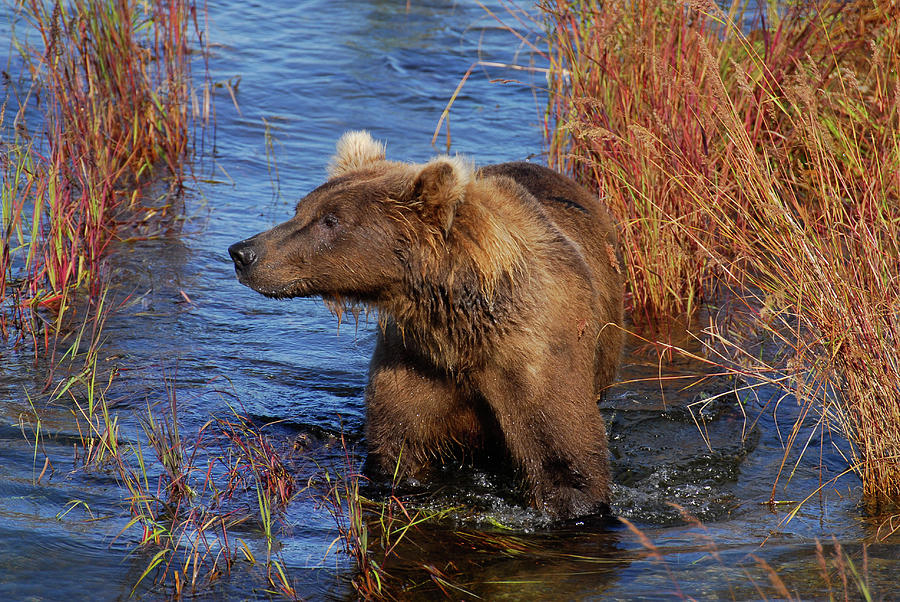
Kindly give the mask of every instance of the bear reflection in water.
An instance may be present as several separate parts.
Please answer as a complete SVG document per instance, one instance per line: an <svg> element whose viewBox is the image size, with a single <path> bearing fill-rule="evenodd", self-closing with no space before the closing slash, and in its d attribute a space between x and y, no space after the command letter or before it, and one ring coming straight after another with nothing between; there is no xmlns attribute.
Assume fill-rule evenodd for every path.
<svg viewBox="0 0 900 602"><path fill-rule="evenodd" d="M339 139L326 182L301 199L291 220L229 247L239 281L265 295L277 298L319 296L336 304L364 304L378 309L381 325L366 392L369 463L386 473L422 479L434 461L479 449L502 449L523 477L532 506L561 519L609 511L610 481L606 431L596 403L614 378L622 352L623 278L614 223L595 195L551 169L528 163L506 163L476 169L463 158L442 156L422 165L385 160L385 148L365 132L349 132Z"/></svg>

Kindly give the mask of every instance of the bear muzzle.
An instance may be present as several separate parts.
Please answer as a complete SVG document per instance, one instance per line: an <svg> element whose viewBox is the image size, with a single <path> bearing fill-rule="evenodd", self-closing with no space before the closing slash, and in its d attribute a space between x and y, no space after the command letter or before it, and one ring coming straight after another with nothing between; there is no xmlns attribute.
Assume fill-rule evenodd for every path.
<svg viewBox="0 0 900 602"><path fill-rule="evenodd" d="M298 286L298 280L294 278L289 278L281 271L273 269L272 262L266 260L271 258L267 252L267 246L264 240L259 240L262 235L257 235L229 246L228 251L233 261L237 278L240 283L266 296L276 298L285 298L305 295Z"/></svg>

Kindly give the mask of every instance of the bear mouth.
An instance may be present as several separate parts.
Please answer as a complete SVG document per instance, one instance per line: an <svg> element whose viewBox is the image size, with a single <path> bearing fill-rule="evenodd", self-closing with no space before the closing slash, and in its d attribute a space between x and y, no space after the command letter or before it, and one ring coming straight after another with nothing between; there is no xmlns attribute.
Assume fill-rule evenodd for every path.
<svg viewBox="0 0 900 602"><path fill-rule="evenodd" d="M276 299L303 298L313 297L317 295L297 291L297 283L293 283L284 287L276 288L250 287L252 288L266 297Z"/></svg>
<svg viewBox="0 0 900 602"><path fill-rule="evenodd" d="M277 299L288 299L296 297L300 295L294 295L286 291L281 290L277 290L255 289L255 290L263 295L268 298Z"/></svg>
<svg viewBox="0 0 900 602"><path fill-rule="evenodd" d="M239 273L238 276L238 281L242 284L266 297L276 299L284 299L302 297L312 297L316 295L303 291L306 281L302 280L297 280L281 286L271 286L258 283L253 281L253 279Z"/></svg>
<svg viewBox="0 0 900 602"><path fill-rule="evenodd" d="M345 311L354 312L357 308L378 305L378 294L362 295L357 292L324 290L318 287L315 282L305 278L299 278L282 285L273 285L269 283L260 282L244 273L238 272L237 277L241 284L268 298L275 299L308 298L322 298L330 308L343 307Z"/></svg>

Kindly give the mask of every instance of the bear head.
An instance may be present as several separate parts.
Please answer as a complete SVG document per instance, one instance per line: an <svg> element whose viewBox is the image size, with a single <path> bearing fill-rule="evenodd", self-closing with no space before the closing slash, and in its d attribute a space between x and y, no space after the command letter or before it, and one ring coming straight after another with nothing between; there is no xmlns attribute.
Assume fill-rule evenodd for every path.
<svg viewBox="0 0 900 602"><path fill-rule="evenodd" d="M420 263L413 256L424 251L440 253L452 229L455 215L474 178L472 165L457 157L439 157L425 164L416 165L385 160L385 145L375 141L367 132L348 132L337 142L337 151L329 165L329 179L298 202L294 217L278 226L232 245L229 249L240 282L265 295L278 298L319 296L340 302L378 304L400 293L411 263Z"/></svg>

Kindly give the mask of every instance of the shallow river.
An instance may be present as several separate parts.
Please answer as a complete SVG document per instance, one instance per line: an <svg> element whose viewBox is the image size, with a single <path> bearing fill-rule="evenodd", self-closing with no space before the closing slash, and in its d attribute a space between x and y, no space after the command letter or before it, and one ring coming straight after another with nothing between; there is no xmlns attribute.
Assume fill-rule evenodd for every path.
<svg viewBox="0 0 900 602"><path fill-rule="evenodd" d="M364 385L375 332L374 317L338 322L318 300L269 301L237 283L226 249L232 243L288 218L297 199L321 182L336 139L347 129L368 129L387 144L388 158L421 161L446 149L430 145L440 114L466 70L477 60L539 68L543 62L473 2L401 1L223 1L209 4L212 82L232 84L236 106L224 85L216 88L216 126L197 147L197 182L189 185L184 222L174 234L116 249L116 282L135 299L109 322L104 357L121 371L112 391L125 438L137 434L135 416L166 398L166 382L175 384L183 433L194 432L212 416L227 416L229 403L263 426L278 445L305 442L291 462L302 481L323 468L343 470L343 453L334 441L344 432L355 464L364 457ZM658 375L703 374L703 367L684 362L659 365L656 354L632 344L620 377L625 381L604 403L613 456L615 513L630 520L656 547L651 555L637 534L620 524L552 526L517 505L509 482L474 469L451 470L419 492L429 509L455 508L446 519L420 526L386 569L402 584L420 584L400 597L431 599L442 591L421 567L429 566L447 576L452 597L539 599L780 597L759 557L773 567L789 590L807 598L827 595L816 561L816 538L824 543L827 556L839 542L860 568L866 543L869 586L876 596L891 596L899 566L897 541L873 544L878 523L859 506L859 482L850 475L837 480L807 501L789 523L784 520L793 506L767 506L797 409L793 398L784 398L773 416L774 391L721 396L701 412L696 402L743 385L719 376L685 388L687 380L653 381ZM108 472L77 470L72 447L78 437L70 406L34 401L41 419L41 450L35 453L33 412L26 391L36 391L41 377L27 356L3 351L0 368L0 600L126 599L154 552L133 552L139 534L128 529L123 490ZM545 81L540 72L493 67L475 68L450 113L451 152L464 153L480 164L511 160L542 160ZM300 492L279 517L276 549L303 598L352 598L353 566L330 546L337 535L332 516ZM846 468L829 437L803 430L804 458L791 453L773 496L778 500L801 500ZM261 569L240 561L230 573L199 592L201 598L267 598ZM264 547L264 535L251 525L237 534L255 551ZM164 596L146 580L138 591L149 597ZM701 521L703 526L684 520L673 503ZM0 25L0 45L8 49L9 27ZM46 454L51 468L39 481Z"/></svg>

